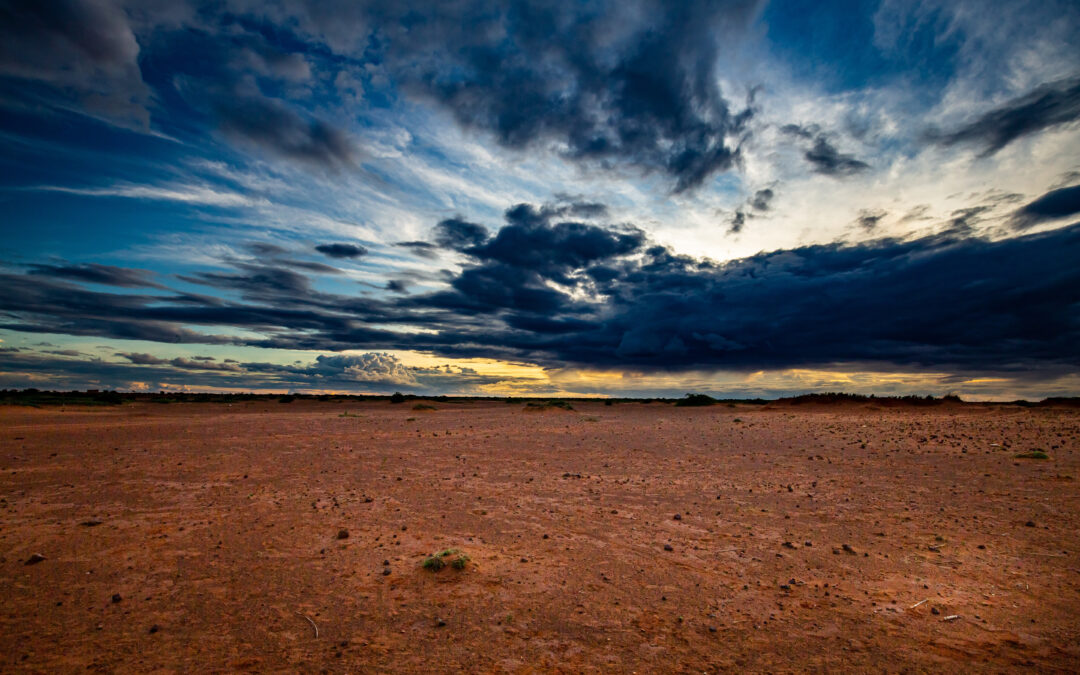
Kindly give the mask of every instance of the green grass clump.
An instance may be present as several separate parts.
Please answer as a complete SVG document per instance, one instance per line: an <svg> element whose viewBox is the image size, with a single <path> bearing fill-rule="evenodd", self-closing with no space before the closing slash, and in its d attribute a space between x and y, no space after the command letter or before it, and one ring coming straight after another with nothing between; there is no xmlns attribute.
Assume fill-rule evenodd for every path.
<svg viewBox="0 0 1080 675"><path fill-rule="evenodd" d="M422 568L433 572L437 572L443 569L449 564L453 569L460 570L465 569L470 559L468 555L457 549L446 549L425 558L421 564Z"/></svg>
<svg viewBox="0 0 1080 675"><path fill-rule="evenodd" d="M418 411L430 411L437 410L436 406L428 404L423 403L419 403L414 405L412 409Z"/></svg>
<svg viewBox="0 0 1080 675"><path fill-rule="evenodd" d="M1040 450L1036 450L1025 453L1020 453L1016 455L1016 458L1032 459L1043 460L1049 459L1049 456L1044 452Z"/></svg>

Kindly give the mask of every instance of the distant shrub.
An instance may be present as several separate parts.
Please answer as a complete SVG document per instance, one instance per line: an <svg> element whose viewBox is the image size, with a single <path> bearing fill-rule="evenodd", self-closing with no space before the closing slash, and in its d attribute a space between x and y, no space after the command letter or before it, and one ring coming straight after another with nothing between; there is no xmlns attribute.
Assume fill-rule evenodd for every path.
<svg viewBox="0 0 1080 675"><path fill-rule="evenodd" d="M291 403L295 401L296 397L292 395L286 395L279 397L278 402L281 403Z"/></svg>
<svg viewBox="0 0 1080 675"><path fill-rule="evenodd" d="M561 400L554 400L550 401L530 401L526 403L526 408L541 409L548 409L557 408L571 411L575 409L573 407L569 402Z"/></svg>
<svg viewBox="0 0 1080 675"><path fill-rule="evenodd" d="M1040 450L1034 450L1029 452L1016 454L1016 458L1043 460L1049 459L1049 456L1044 452Z"/></svg>
<svg viewBox="0 0 1080 675"><path fill-rule="evenodd" d="M715 405L717 400L707 395L701 394L692 394L688 393L685 397L676 401L675 404L678 407L698 407Z"/></svg>
<svg viewBox="0 0 1080 675"><path fill-rule="evenodd" d="M433 405L422 403L418 403L411 409L418 411L430 411L437 410L437 407Z"/></svg>
<svg viewBox="0 0 1080 675"><path fill-rule="evenodd" d="M399 392L395 392L389 399L391 403L397 404L405 402L406 398L403 394Z"/></svg>

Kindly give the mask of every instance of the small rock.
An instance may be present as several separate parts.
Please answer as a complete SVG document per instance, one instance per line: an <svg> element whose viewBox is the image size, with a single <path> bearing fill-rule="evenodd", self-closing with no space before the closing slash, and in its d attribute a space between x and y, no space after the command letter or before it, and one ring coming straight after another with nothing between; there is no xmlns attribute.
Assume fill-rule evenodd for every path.
<svg viewBox="0 0 1080 675"><path fill-rule="evenodd" d="M791 549L795 549L796 547L793 543L789 541L786 541L781 545L785 548Z"/></svg>
<svg viewBox="0 0 1080 675"><path fill-rule="evenodd" d="M25 565L33 565L41 562L46 560L46 557L38 553L34 553L29 557L25 563Z"/></svg>
<svg viewBox="0 0 1080 675"><path fill-rule="evenodd" d="M114 603L118 603L122 601L122 597L119 593L115 593L110 600Z"/></svg>
<svg viewBox="0 0 1080 675"><path fill-rule="evenodd" d="M804 546L807 547L812 547L813 545L811 541L807 540L808 541L804 541Z"/></svg>
<svg viewBox="0 0 1080 675"><path fill-rule="evenodd" d="M930 612L934 615L938 615L940 614L940 610L936 607L932 607Z"/></svg>
<svg viewBox="0 0 1080 675"><path fill-rule="evenodd" d="M682 520L682 516L679 514L675 514L673 518L673 519L677 521L681 521Z"/></svg>
<svg viewBox="0 0 1080 675"><path fill-rule="evenodd" d="M384 576L389 576L391 573L391 568L387 567L383 569L382 574Z"/></svg>
<svg viewBox="0 0 1080 675"><path fill-rule="evenodd" d="M347 529L342 528L338 532L336 536L337 540L341 540L349 538L349 533Z"/></svg>
<svg viewBox="0 0 1080 675"><path fill-rule="evenodd" d="M103 524L103 521L99 520L91 519L93 520L89 520L81 522L80 525L86 527L94 527Z"/></svg>
<svg viewBox="0 0 1080 675"><path fill-rule="evenodd" d="M845 552L853 555L857 554L855 550L849 545L847 544L843 544L841 548Z"/></svg>
<svg viewBox="0 0 1080 675"><path fill-rule="evenodd" d="M674 550L672 546L669 544L665 544L663 548L664 548L665 551L669 551L669 552Z"/></svg>
<svg viewBox="0 0 1080 675"><path fill-rule="evenodd" d="M387 559L383 561L383 565L385 566L389 566L390 565L390 561Z"/></svg>
<svg viewBox="0 0 1080 675"><path fill-rule="evenodd" d="M444 627L447 625L445 621L441 619L437 619L436 622L436 627Z"/></svg>
<svg viewBox="0 0 1080 675"><path fill-rule="evenodd" d="M1036 524L1032 521L1028 520L1025 524L1026 527L1036 527Z"/></svg>
<svg viewBox="0 0 1080 675"><path fill-rule="evenodd" d="M154 634L160 630L159 626L155 624L150 627L148 631L150 634Z"/></svg>

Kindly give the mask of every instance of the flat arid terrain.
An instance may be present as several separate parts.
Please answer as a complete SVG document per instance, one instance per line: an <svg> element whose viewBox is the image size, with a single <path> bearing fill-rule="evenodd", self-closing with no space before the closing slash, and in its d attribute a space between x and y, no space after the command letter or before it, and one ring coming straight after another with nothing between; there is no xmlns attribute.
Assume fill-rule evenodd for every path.
<svg viewBox="0 0 1080 675"><path fill-rule="evenodd" d="M1071 671L1080 661L1080 413L1076 408L957 404L899 407L862 404L677 407L667 404L573 402L574 410L529 410L520 402L431 402L435 410L415 410L416 403L259 401L231 404L130 404L112 407L0 408L0 672L628 672L809 671L940 672ZM427 555L448 549L463 568L425 569ZM1039 450L1047 459L1018 457Z"/></svg>

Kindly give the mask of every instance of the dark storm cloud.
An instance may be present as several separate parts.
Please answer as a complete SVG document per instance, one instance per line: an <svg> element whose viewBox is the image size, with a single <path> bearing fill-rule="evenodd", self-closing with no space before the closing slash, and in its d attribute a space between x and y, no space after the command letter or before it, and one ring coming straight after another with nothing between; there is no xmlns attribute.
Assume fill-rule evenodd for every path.
<svg viewBox="0 0 1080 675"><path fill-rule="evenodd" d="M144 270L132 269L92 263L85 264L74 264L58 265L38 264L32 265L29 273L33 275L46 276L54 278L131 288L146 287L161 288L150 280L148 272Z"/></svg>
<svg viewBox="0 0 1080 675"><path fill-rule="evenodd" d="M767 188L756 191L749 204L757 211L769 211L775 195L774 190Z"/></svg>
<svg viewBox="0 0 1080 675"><path fill-rule="evenodd" d="M716 173L732 168L739 153L732 140L745 133L750 109L735 114L718 88L716 66L721 41L732 40L756 13L758 2L686 2L676 3L626 2L575 3L469 2L442 4L423 2L403 3L391 17L381 13L381 30L386 36L386 62L405 87L448 108L462 125L489 132L505 147L523 149L554 142L571 159L601 166L624 164L648 172L660 172L672 179L675 192L695 188Z"/></svg>
<svg viewBox="0 0 1080 675"><path fill-rule="evenodd" d="M861 209L856 219L856 224L863 229L869 232L874 230L883 219L888 216L887 212L881 209Z"/></svg>
<svg viewBox="0 0 1080 675"><path fill-rule="evenodd" d="M315 250L323 254L332 258L356 258L366 254L368 250L361 246L350 244L335 243L333 244L325 244L315 246Z"/></svg>
<svg viewBox="0 0 1080 675"><path fill-rule="evenodd" d="M287 254L288 250L280 246L266 242L250 242L245 244L246 248L256 255L266 257L275 257Z"/></svg>
<svg viewBox="0 0 1080 675"><path fill-rule="evenodd" d="M804 157L812 166L812 170L818 173L830 176L839 177L850 176L868 170L870 165L857 159L853 156L839 152L826 137L820 136L814 141L813 146L804 152Z"/></svg>
<svg viewBox="0 0 1080 675"><path fill-rule="evenodd" d="M930 141L945 146L967 143L983 147L982 156L991 156L1019 138L1048 129L1076 122L1080 117L1080 78L1069 78L1041 85L1029 93L986 113L975 120L951 132L932 130L926 135Z"/></svg>
<svg viewBox="0 0 1080 675"><path fill-rule="evenodd" d="M878 239L857 244L836 243L769 252L721 264L680 254L650 242L640 230L564 220L554 208L521 204L506 211L504 226L480 243L459 247L466 264L449 278L446 290L368 298L318 293L304 276L285 269L233 260L234 272L201 273L188 279L242 294L244 301L198 302L198 296L98 293L58 279L27 275L1 275L0 329L146 339L162 342L223 343L322 351L412 349L454 357L483 357L530 361L551 367L582 366L654 370L783 368L852 364L949 368L962 371L1075 368L1080 362L1080 326L1076 308L1080 306L1080 225L997 241L970 236L969 227L981 213L958 210L946 232L915 239ZM133 363L176 370L209 370L224 365L196 359L158 364L146 355L124 354ZM200 335L189 326L216 328L232 336ZM424 329L399 332L398 325Z"/></svg>
<svg viewBox="0 0 1080 675"><path fill-rule="evenodd" d="M538 389L534 380L485 375L470 368L450 365L423 367L405 366L396 357L382 352L351 355L320 355L311 362L286 365L254 362L240 363L232 359L219 363L195 363L196 359L177 358L165 359L146 354L115 354L125 361L108 361L100 359L57 359L40 352L0 349L0 387L18 386L27 373L36 373L34 380L40 386L59 389L105 388L110 389L172 389L178 386L211 387L230 390L297 390L332 389L389 393L396 390L435 394L447 392L481 392L480 387L507 382L533 390Z"/></svg>
<svg viewBox="0 0 1080 675"><path fill-rule="evenodd" d="M336 267L317 262L299 260L287 258L274 259L274 263L301 270L323 274L339 275L344 274L342 270Z"/></svg>
<svg viewBox="0 0 1080 675"><path fill-rule="evenodd" d="M493 238L464 250L470 255L481 260L539 272L554 277L565 271L586 266L595 261L631 253L639 249L645 241L645 233L635 228L627 228L621 232L599 226L570 221L551 222L556 215L545 208L538 209L528 204L519 204L507 210L505 216L507 223Z"/></svg>
<svg viewBox="0 0 1080 675"><path fill-rule="evenodd" d="M185 281L225 289L239 290L250 296L261 297L278 294L298 295L310 292L310 281L306 276L282 267L237 262L233 264L243 274L203 273L193 276L179 277Z"/></svg>
<svg viewBox="0 0 1080 675"><path fill-rule="evenodd" d="M795 124L787 124L780 127L781 133L801 141L812 141L811 145L804 151L804 157L811 165L813 171L820 174L836 177L846 177L869 170L870 166L851 155L842 153L837 149L830 138L818 125L814 124L803 126Z"/></svg>
<svg viewBox="0 0 1080 675"><path fill-rule="evenodd" d="M37 91L24 83L30 82L51 87L64 104L75 102L92 113L132 126L145 127L149 124L145 105L149 96L138 69L139 46L124 10L114 3L94 0L66 0L62 2L38 2L34 0L8 0L0 4L0 77L18 78L25 85L14 90L16 99L28 95L32 98Z"/></svg>
<svg viewBox="0 0 1080 675"><path fill-rule="evenodd" d="M348 135L318 114L344 102L337 76L346 75L353 92L372 85L383 96L404 92L447 109L462 126L490 134L503 147L525 150L550 147L571 160L602 169L629 168L666 177L676 192L694 189L714 175L734 168L754 110L752 99L734 109L730 97L744 98L743 92L720 92L717 66L722 49L740 40L757 16L761 0L658 2L654 0L600 0L588 3L521 2L513 0L308 2L251 3L238 0L214 3L121 4L92 0L67 0L61 3L7 2L0 9L0 74L34 79L61 94L68 89L80 90L83 104L115 109L111 116L137 117L146 128L152 110L156 121L191 129L175 94L230 139L290 159L333 170L357 165L362 152Z"/></svg>
<svg viewBox="0 0 1080 675"><path fill-rule="evenodd" d="M50 60L48 52L58 50L72 50L84 59L101 64L124 64L138 53L138 48L122 10L109 3L83 0L71 0L63 2L44 3L33 0L9 0L0 5L0 46L0 66L19 72ZM16 51L21 46L23 51Z"/></svg>
<svg viewBox="0 0 1080 675"><path fill-rule="evenodd" d="M468 222L459 217L442 220L436 225L434 231L434 238L437 244L444 248L455 250L461 250L482 244L489 236L487 229L481 225ZM402 246L415 246L415 242L410 243L401 243Z"/></svg>
<svg viewBox="0 0 1080 675"><path fill-rule="evenodd" d="M167 365L182 370L241 372L241 367L232 363L219 363L208 357L196 357L192 359L181 357L166 359L156 357L146 353L121 353L114 354L125 359L136 365Z"/></svg>
<svg viewBox="0 0 1080 675"><path fill-rule="evenodd" d="M256 145L282 157L299 160L324 167L335 169L356 165L360 151L347 134L319 119L305 117L283 103L255 93L246 93L237 89L224 89L211 94L209 105L220 129L229 136Z"/></svg>
<svg viewBox="0 0 1080 675"><path fill-rule="evenodd" d="M1080 251L1080 226L1039 235L994 242L968 236L958 230L914 240L881 239L856 245L835 244L766 253L722 265L673 254L664 247L605 249L599 259L576 260L558 269L488 259L485 248L470 253L479 264L465 268L453 283L455 294L437 293L412 300L428 306L451 307L460 316L476 312L501 317L508 330L487 329L486 335L447 325L438 336L426 336L419 342L439 352L464 356L495 351L552 365L570 364L653 369L794 367L846 362L1004 369L1032 363L1076 365L1080 357L1073 346L1080 337L1074 309L1080 298L1080 273L1071 262ZM544 284L546 280L590 290L605 301L586 302ZM491 241L520 226L511 209L507 224Z"/></svg>
<svg viewBox="0 0 1080 675"><path fill-rule="evenodd" d="M476 261L450 282L453 290L434 294L421 301L432 306L459 311L489 313L509 308L535 313L549 313L558 311L565 295L544 283L550 281L574 287L583 281L577 273L595 263L637 251L645 241L644 233L634 228L624 228L620 231L580 222L556 220L561 209L520 204L507 210L505 216L507 223L494 237L488 238L486 228L480 238L479 226L456 219L440 223L435 235ZM478 235L464 238L462 232ZM469 246L463 245L468 241L476 242Z"/></svg>
<svg viewBox="0 0 1080 675"><path fill-rule="evenodd" d="M393 245L408 249L415 255L425 258L432 259L437 257L439 246L430 242L422 241L407 241L403 242L398 242Z"/></svg>
<svg viewBox="0 0 1080 675"><path fill-rule="evenodd" d="M1017 210L1012 219L1012 226L1017 229L1026 229L1034 226L1042 222L1068 217L1080 212L1080 185L1050 191L1032 202Z"/></svg>
<svg viewBox="0 0 1080 675"><path fill-rule="evenodd" d="M323 117L325 108L315 101L311 70L304 54L292 50L306 50L304 44L266 37L273 32L270 26L257 27L241 22L222 5L216 8L204 7L184 30L157 29L145 43L143 61L148 82L170 106L156 110L167 123L214 128L231 141L280 158L305 163L311 167L332 171L355 168L363 155L358 145L349 135Z"/></svg>
<svg viewBox="0 0 1080 675"><path fill-rule="evenodd" d="M746 214L741 210L737 210L733 215L730 222L728 230L728 234L737 234L741 232L744 227L746 219Z"/></svg>

